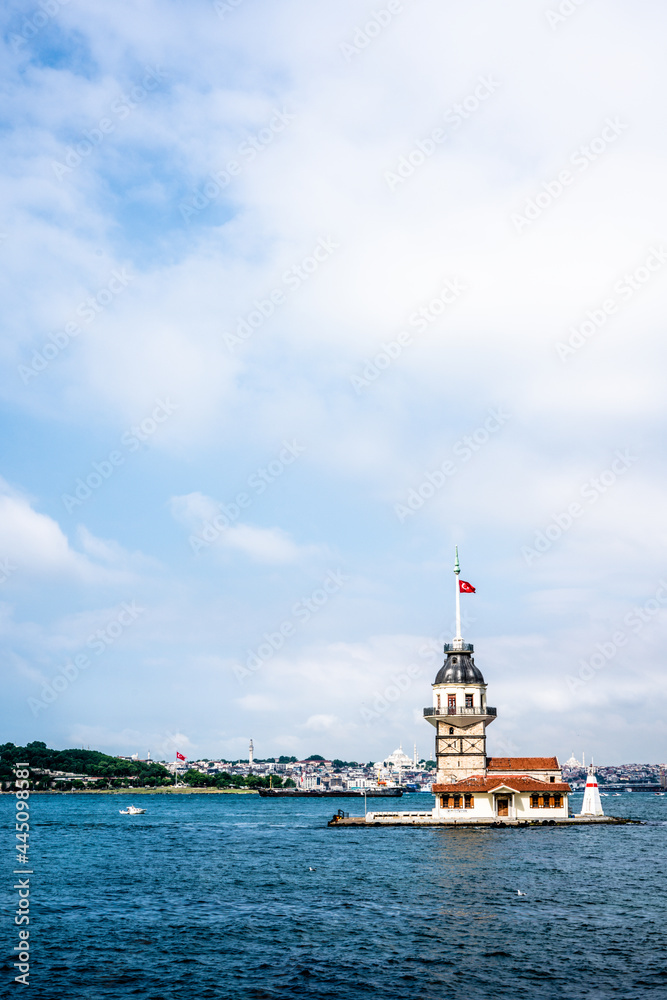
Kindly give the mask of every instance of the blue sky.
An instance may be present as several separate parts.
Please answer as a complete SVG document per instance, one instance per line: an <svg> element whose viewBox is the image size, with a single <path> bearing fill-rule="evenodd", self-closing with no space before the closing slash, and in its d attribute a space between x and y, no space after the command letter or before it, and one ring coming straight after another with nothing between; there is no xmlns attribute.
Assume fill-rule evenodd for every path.
<svg viewBox="0 0 667 1000"><path fill-rule="evenodd" d="M436 0L304 2L119 2L101 7L48 0L43 6L5 5L3 16L2 196L0 226L3 289L0 598L3 639L3 739L161 756L241 756L252 736L258 756L318 753L368 760L415 741L422 757L432 750L432 730L421 717L453 618L453 547L478 594L463 598L467 629L499 716L488 736L493 753L588 753L601 762L659 761L664 754L665 626L664 308L667 292L666 146L662 120L664 9L658 4L536 2L456 4Z"/></svg>

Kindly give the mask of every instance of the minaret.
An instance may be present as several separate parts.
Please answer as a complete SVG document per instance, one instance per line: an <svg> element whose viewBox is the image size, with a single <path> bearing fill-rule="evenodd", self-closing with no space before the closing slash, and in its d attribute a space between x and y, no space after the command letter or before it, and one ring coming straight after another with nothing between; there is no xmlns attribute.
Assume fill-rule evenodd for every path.
<svg viewBox="0 0 667 1000"><path fill-rule="evenodd" d="M415 770L418 766L418 758L416 742L414 744L413 759L413 763Z"/></svg>
<svg viewBox="0 0 667 1000"><path fill-rule="evenodd" d="M444 645L445 660L435 679L433 686L433 707L424 709L424 716L436 729L436 746L435 750L437 766L436 783L441 784L462 780L470 775L486 775L486 728L496 717L496 709L486 705L486 685L482 674L475 664L473 657L473 644L464 642L461 634L460 598L461 588L458 552L456 547L455 565L456 633L453 642Z"/></svg>
<svg viewBox="0 0 667 1000"><path fill-rule="evenodd" d="M249 766L252 766L254 762L254 750L253 741L254 740L250 739L249 746Z"/></svg>
<svg viewBox="0 0 667 1000"><path fill-rule="evenodd" d="M593 764L588 767L588 774L582 806L581 815L590 816L604 816L597 780Z"/></svg>

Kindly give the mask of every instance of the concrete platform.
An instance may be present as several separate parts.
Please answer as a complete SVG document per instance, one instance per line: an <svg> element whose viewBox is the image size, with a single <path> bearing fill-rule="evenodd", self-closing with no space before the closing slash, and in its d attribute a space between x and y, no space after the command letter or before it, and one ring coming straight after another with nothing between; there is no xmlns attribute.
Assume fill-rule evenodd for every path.
<svg viewBox="0 0 667 1000"><path fill-rule="evenodd" d="M615 825L642 824L640 820L607 816L595 817L576 815L568 818L544 820L490 819L464 820L458 819L448 820L434 819L430 813L372 813L365 817L354 817L334 815L327 825L331 827L351 827L362 828L395 827L482 828L494 828L517 827L521 828L584 825Z"/></svg>

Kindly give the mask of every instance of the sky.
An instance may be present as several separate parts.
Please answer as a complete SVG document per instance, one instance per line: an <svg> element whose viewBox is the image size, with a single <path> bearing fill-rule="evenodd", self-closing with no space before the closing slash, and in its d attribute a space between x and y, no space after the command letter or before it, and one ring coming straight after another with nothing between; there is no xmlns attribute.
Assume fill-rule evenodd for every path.
<svg viewBox="0 0 667 1000"><path fill-rule="evenodd" d="M0 593L3 686L1 742L93 747L114 754L232 758L286 754L378 760L399 746L431 756L434 730L422 717L454 618L454 545L476 594L462 595L464 629L499 715L487 733L489 754L591 756L601 764L665 760L667 589L664 456L667 260L664 4L591 0L376 0L117 0L112 4L8 2L3 7L0 247L2 298Z"/></svg>

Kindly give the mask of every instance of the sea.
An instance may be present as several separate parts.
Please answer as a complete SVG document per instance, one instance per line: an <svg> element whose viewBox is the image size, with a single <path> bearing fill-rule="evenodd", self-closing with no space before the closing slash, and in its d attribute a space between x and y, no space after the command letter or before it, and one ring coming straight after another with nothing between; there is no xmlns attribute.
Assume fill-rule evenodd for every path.
<svg viewBox="0 0 667 1000"><path fill-rule="evenodd" d="M272 1000L279 998L354 1000L518 1000L660 1000L667 997L667 798L640 792L602 798L607 814L640 819L643 825L487 829L327 828L327 822L336 810L363 815L363 799L266 799L252 794L116 795L34 794L30 801L30 986L14 983L16 889L12 795L0 796L6 850L2 852L2 996L55 1000L115 1000L132 996L148 1000ZM432 796L419 792L396 800L370 800L373 809L431 809ZM129 802L147 809L143 816L120 815Z"/></svg>

